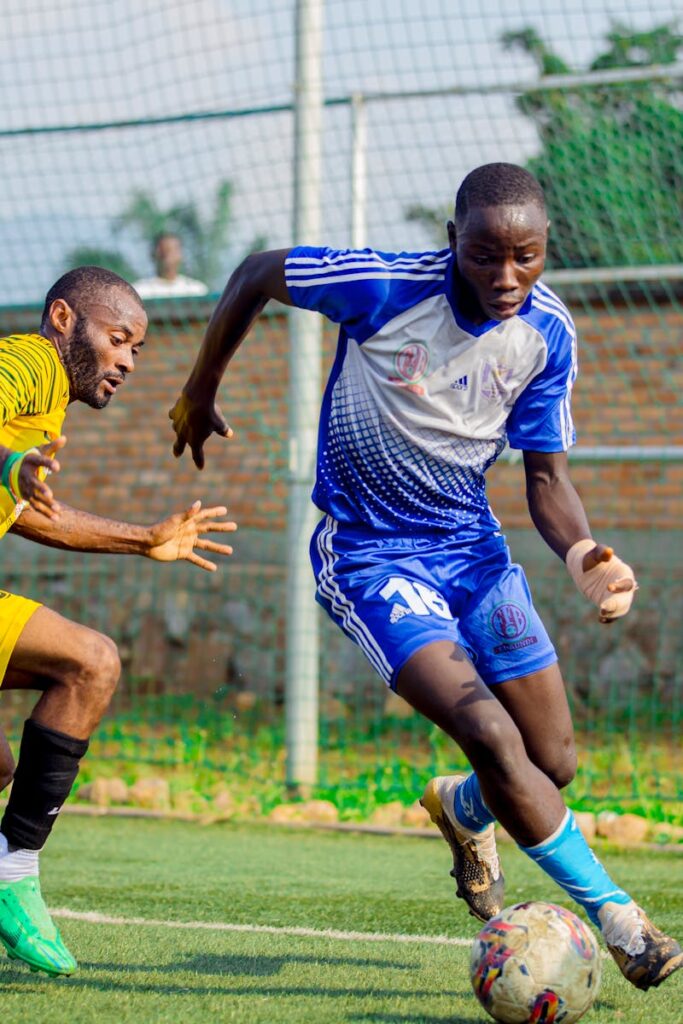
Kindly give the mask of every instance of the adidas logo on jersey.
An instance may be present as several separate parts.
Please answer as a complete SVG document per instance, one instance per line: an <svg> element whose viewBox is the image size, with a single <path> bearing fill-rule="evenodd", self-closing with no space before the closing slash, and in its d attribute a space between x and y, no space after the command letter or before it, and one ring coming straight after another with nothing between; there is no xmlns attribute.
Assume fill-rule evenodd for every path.
<svg viewBox="0 0 683 1024"><path fill-rule="evenodd" d="M396 603L394 603L391 609L390 616L390 623L394 624L410 613L410 609L407 606Z"/></svg>
<svg viewBox="0 0 683 1024"><path fill-rule="evenodd" d="M468 389L468 376L464 375L454 381L449 385L450 389L464 391Z"/></svg>

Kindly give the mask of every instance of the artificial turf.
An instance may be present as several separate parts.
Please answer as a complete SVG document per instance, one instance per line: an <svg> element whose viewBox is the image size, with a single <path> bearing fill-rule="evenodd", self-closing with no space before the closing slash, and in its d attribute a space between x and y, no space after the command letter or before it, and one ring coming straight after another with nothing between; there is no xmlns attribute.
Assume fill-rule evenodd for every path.
<svg viewBox="0 0 683 1024"><path fill-rule="evenodd" d="M473 938L478 926L453 895L448 850L440 841L227 825L202 827L184 822L63 818L43 856L43 889L51 907L128 919L136 917L163 922L209 922L388 934L386 941L144 925L105 923L58 918L63 935L80 962L79 972L70 979L51 980L0 959L0 985L3 1024L139 1024L229 1022L284 1024L362 1022L417 1024L484 1024L490 1020L470 993L467 946L398 941L399 934ZM680 853L604 851L601 856L616 878L639 898L658 925L683 938L683 858ZM598 1024L680 1024L683 1020L683 972L646 995L632 989L608 959L599 1000L584 1020ZM548 899L571 906L562 893L513 847L502 848L509 903L525 899Z"/></svg>

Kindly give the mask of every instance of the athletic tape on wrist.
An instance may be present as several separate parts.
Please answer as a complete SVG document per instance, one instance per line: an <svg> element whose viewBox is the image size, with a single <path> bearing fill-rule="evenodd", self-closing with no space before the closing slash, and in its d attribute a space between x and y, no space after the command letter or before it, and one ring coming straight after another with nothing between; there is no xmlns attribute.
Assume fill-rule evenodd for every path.
<svg viewBox="0 0 683 1024"><path fill-rule="evenodd" d="M575 543L569 550L566 556L567 568L578 589L599 608L601 613L616 618L625 615L630 609L637 586L632 568L613 553L608 561L600 562L593 568L587 571L583 570L583 557L595 548L596 542L592 539L584 539ZM615 583L624 579L633 580L633 587L628 591L613 593L608 588L609 583Z"/></svg>

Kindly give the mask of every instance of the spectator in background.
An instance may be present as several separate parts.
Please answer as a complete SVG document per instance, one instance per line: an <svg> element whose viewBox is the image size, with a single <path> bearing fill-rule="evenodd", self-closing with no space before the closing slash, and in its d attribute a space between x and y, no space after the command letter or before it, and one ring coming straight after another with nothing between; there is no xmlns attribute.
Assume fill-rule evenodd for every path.
<svg viewBox="0 0 683 1024"><path fill-rule="evenodd" d="M189 296L202 296L207 294L210 289L202 282L179 273L183 260L182 242L178 235L167 232L157 235L154 241L152 253L157 273L154 277L140 279L133 284L142 299Z"/></svg>

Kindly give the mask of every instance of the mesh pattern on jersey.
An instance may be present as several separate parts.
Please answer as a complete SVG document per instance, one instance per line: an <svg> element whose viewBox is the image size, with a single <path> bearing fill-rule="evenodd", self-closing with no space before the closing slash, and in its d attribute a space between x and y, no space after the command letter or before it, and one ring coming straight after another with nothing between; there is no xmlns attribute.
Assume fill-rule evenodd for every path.
<svg viewBox="0 0 683 1024"><path fill-rule="evenodd" d="M332 391L329 419L319 458L316 497L344 495L354 508L359 520L378 526L404 526L453 529L469 526L497 526L486 499L484 473L504 448L505 438L490 440L465 438L434 429L417 427L413 424L403 426L382 416L363 381L356 380L346 364Z"/></svg>

